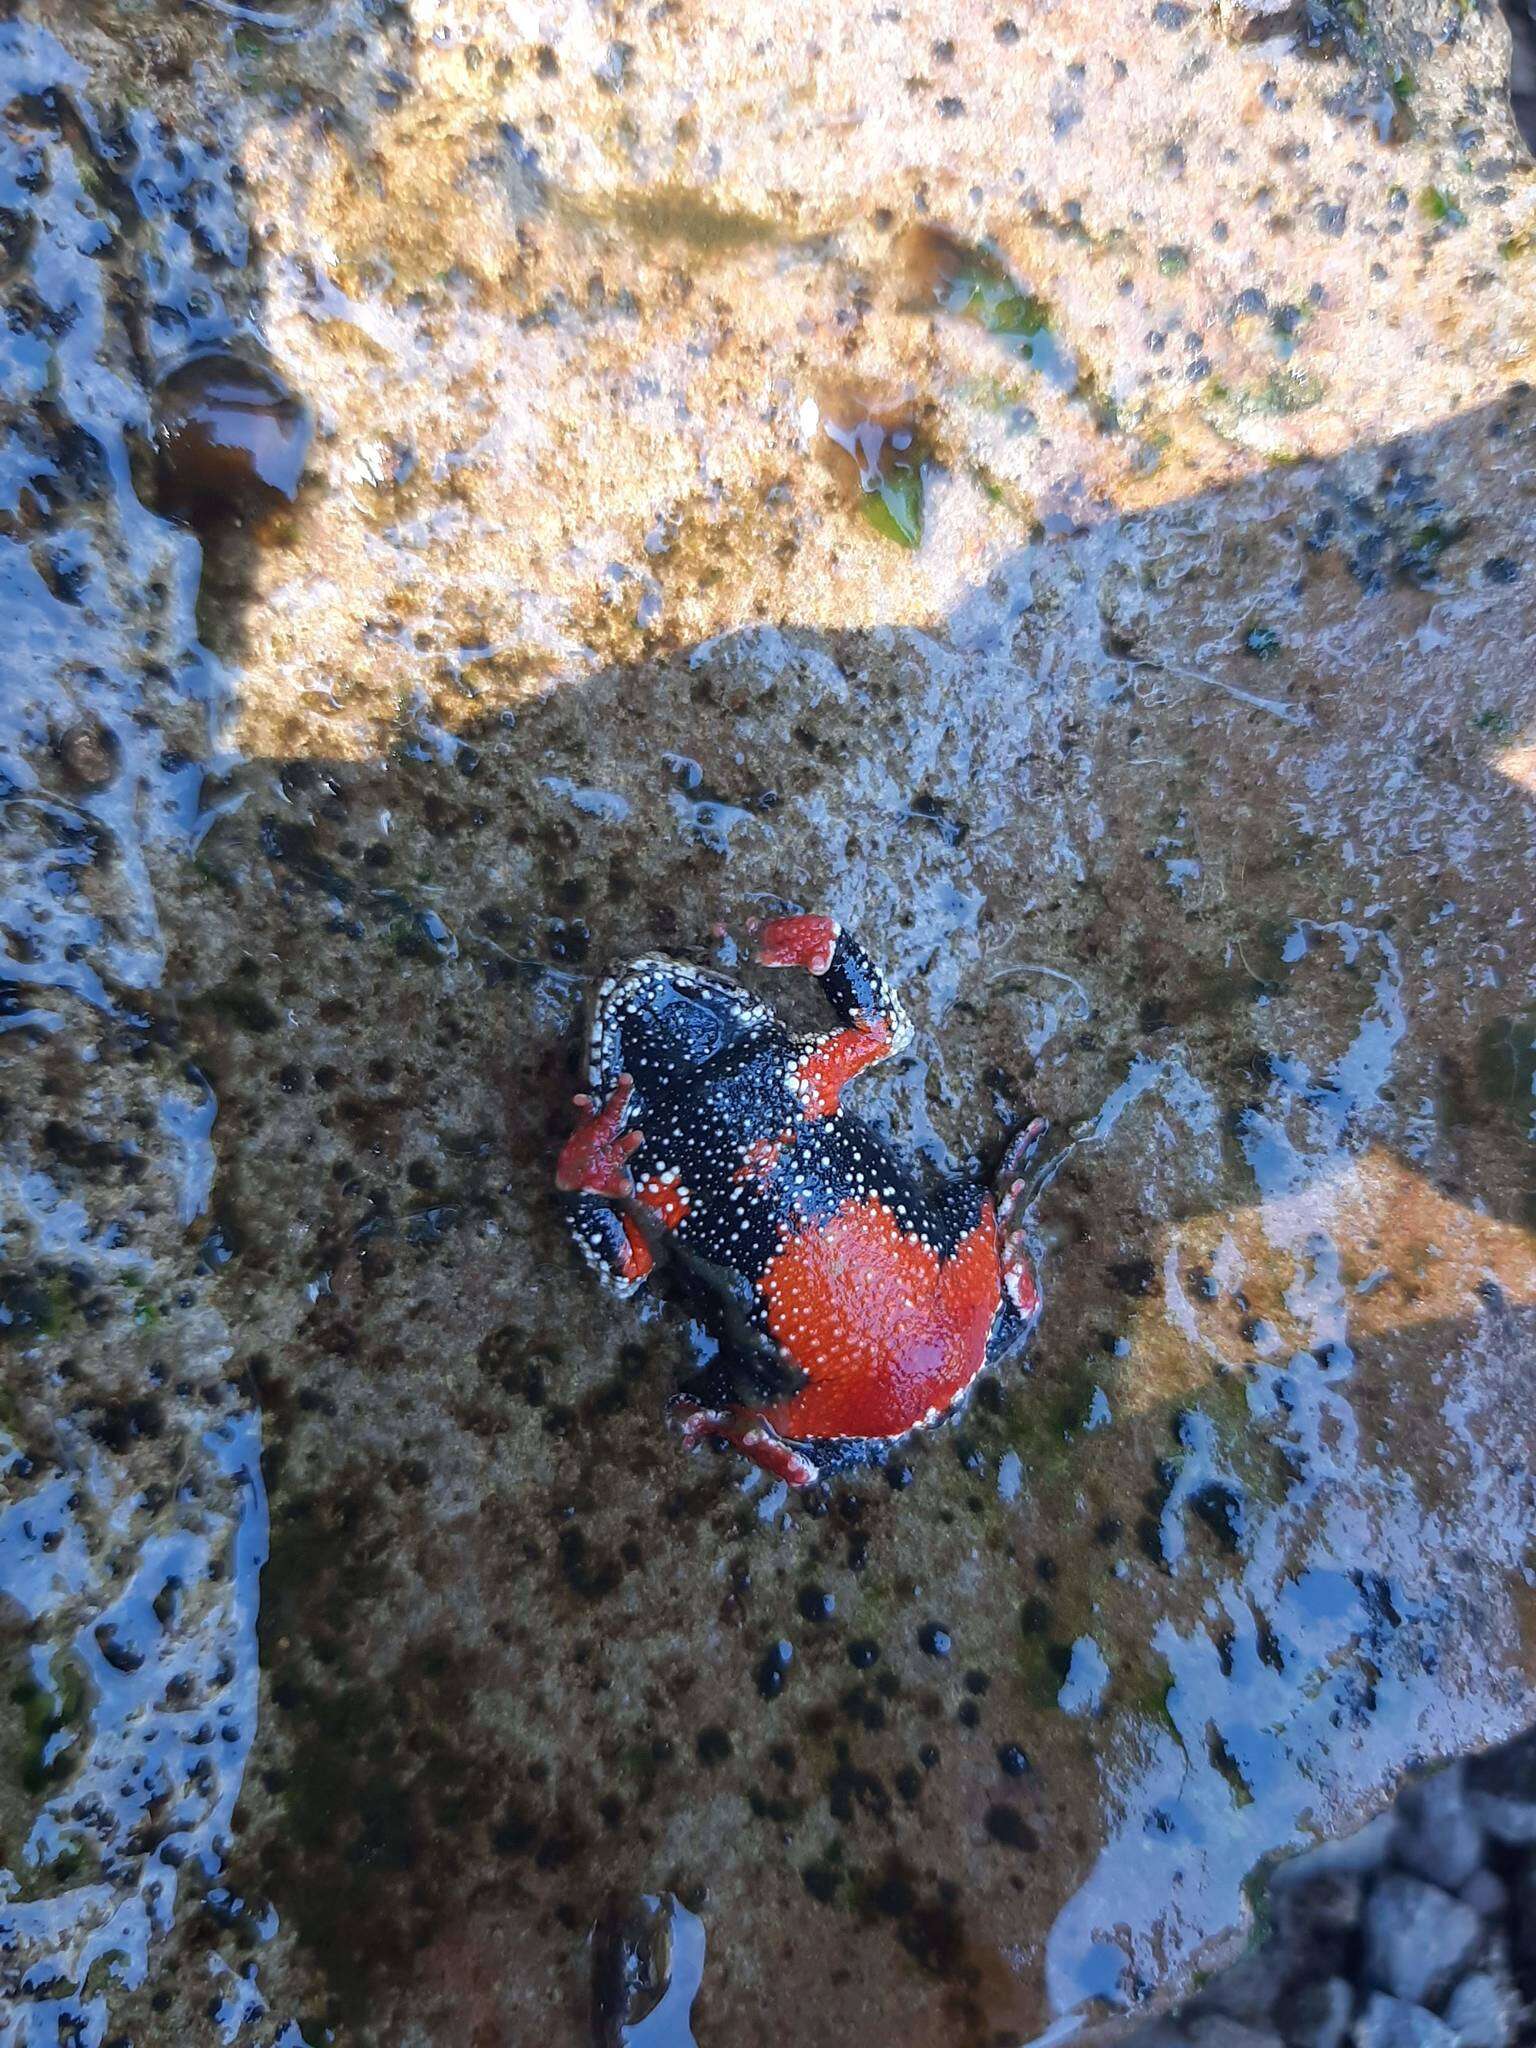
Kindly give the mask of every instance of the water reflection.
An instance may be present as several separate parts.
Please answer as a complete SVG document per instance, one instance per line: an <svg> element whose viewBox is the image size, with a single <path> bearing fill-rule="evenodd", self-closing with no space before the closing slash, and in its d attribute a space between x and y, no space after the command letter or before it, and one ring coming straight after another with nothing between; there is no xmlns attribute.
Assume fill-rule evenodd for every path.
<svg viewBox="0 0 1536 2048"><path fill-rule="evenodd" d="M0 1576L11 1629L23 1626L34 1644L11 1688L26 1735L20 1770L40 1802L5 1881L0 1928L19 2044L54 2044L65 2035L93 2048L107 2036L113 1991L134 1991L147 1980L153 1938L168 1931L184 1873L204 1892L221 1871L256 1722L258 1682L256 1622L268 1527L256 1414L238 1409L183 1443L175 1487L160 1500L125 1493L111 1460L84 1438L64 1437L48 1467L25 1456L12 1438L0 1443L9 1498L0 1512Z"/></svg>
<svg viewBox="0 0 1536 2048"><path fill-rule="evenodd" d="M670 1893L631 1901L612 1900L591 1933L593 2048L696 2048L689 2015L704 1976L706 1940L703 1922Z"/></svg>
<svg viewBox="0 0 1536 2048"><path fill-rule="evenodd" d="M0 442L0 610L6 619L8 684L0 697L0 1040L31 1126L9 1134L2 1174L0 1614L5 1640L5 1762L24 1796L21 1818L9 1791L0 1914L7 2041L94 2048L112 2032L114 2010L144 1988L186 1891L261 1943L276 1927L269 1909L234 1900L218 1886L257 1722L257 1604L268 1533L257 1410L224 1376L232 1348L221 1319L199 1301L195 1234L212 1201L216 1100L205 1074L176 1057L162 896L184 882L218 804L206 798L224 679L194 637L198 547L144 507L133 485L131 445L149 423L142 374L158 350L229 330L238 315L213 280L246 256L227 155L211 137L184 145L138 108L111 128L83 92L84 69L41 29L10 19L0 29L8 98L0 131L0 190L12 257L0 354L14 412ZM240 1970L210 1953L233 2024L259 1997ZM151 316L126 315L113 257L127 241Z"/></svg>
<svg viewBox="0 0 1536 2048"><path fill-rule="evenodd" d="M1489 1608L1475 1628L1499 1660L1519 1642L1519 1622L1495 1574L1522 1564L1532 1505L1528 1473L1474 1445L1455 1418L1471 1404L1488 1418L1514 1393L1494 1345L1473 1334L1445 1362L1443 1412L1476 1476L1469 1491L1426 1492L1367 1435L1347 1392L1363 1331L1381 1328L1374 1297L1390 1268L1365 1269L1385 1216L1396 1214L1411 1245L1422 1217L1429 1274L1393 1273L1427 1323L1472 1294L1500 1232L1425 1196L1364 1142L1371 1111L1390 1087L1406 1026L1400 953L1386 931L1338 922L1297 926L1280 950L1285 969L1298 973L1323 942L1360 975L1365 1000L1353 1036L1320 1074L1280 1029L1270 1043L1265 1096L1238 1118L1238 1138L1260 1199L1247 1217L1167 1231L1162 1266L1164 1313L1185 1345L1204 1354L1226 1389L1207 1413L1196 1390L1179 1418L1158 1525L1158 1551L1173 1584L1192 1581L1193 1625L1165 1614L1153 1623L1149 1644L1167 1675L1155 1715L1122 1726L1101 1767L1112 1832L1091 1873L1052 1927L1046 1964L1052 2006L1067 2015L1086 1999L1122 2005L1196 1960L1212 1929L1240 1921L1249 1873L1270 1855L1313 1839L1405 1753L1442 1754L1478 1740L1486 1711L1474 1698L1484 1679L1460 1637L1470 1601ZM1191 1135L1215 1123L1179 1069L1142 1067L1120 1095L1135 1101L1150 1087L1181 1109ZM1520 1301L1536 1301L1536 1258L1515 1232L1503 1275ZM1192 1514L1217 1533L1217 1555L1189 1540ZM1477 1555L1492 1569L1470 1581L1446 1562ZM1237 1303L1243 1340L1233 1345L1221 1303ZM1253 1468L1259 1443L1279 1456L1267 1473Z"/></svg>

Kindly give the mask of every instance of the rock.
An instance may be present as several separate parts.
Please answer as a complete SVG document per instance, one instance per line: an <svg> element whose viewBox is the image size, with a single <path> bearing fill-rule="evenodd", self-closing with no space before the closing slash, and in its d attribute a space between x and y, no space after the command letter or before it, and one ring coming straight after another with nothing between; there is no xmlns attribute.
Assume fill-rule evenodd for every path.
<svg viewBox="0 0 1536 2048"><path fill-rule="evenodd" d="M1483 1935L1478 1914L1466 1903L1412 1876L1394 1872L1378 1880L1365 1909L1365 1980L1371 1985L1409 2002L1438 1998L1472 1957Z"/></svg>
<svg viewBox="0 0 1536 2048"><path fill-rule="evenodd" d="M1512 1990L1490 1972L1477 1972L1465 1978L1453 1993L1445 2009L1445 2021L1455 2035L1460 2048L1505 2048L1514 2038L1516 2003Z"/></svg>
<svg viewBox="0 0 1536 2048"><path fill-rule="evenodd" d="M92 793L109 785L117 773L121 762L121 746L115 734L97 720L83 719L69 726L57 741L56 752L67 777L75 787Z"/></svg>
<svg viewBox="0 0 1536 2048"><path fill-rule="evenodd" d="M1486 1831L1507 1846L1524 1847L1536 1845L1536 1746L1527 1741L1514 1743L1472 1760L1465 1775L1472 1808Z"/></svg>
<svg viewBox="0 0 1536 2048"><path fill-rule="evenodd" d="M308 411L269 367L221 349L192 357L163 379L154 396L154 424L160 509L199 525L293 501L297 492L312 433Z"/></svg>
<svg viewBox="0 0 1536 2048"><path fill-rule="evenodd" d="M1456 2037L1448 2026L1423 2006L1377 1992L1372 1995L1354 2030L1355 2048L1456 2048Z"/></svg>
<svg viewBox="0 0 1536 2048"><path fill-rule="evenodd" d="M603 2048L620 2048L644 2034L659 2039L692 2039L687 2019L702 1979L705 1944L703 1924L670 1893L630 1897L610 1896L591 1934L591 2036Z"/></svg>
<svg viewBox="0 0 1536 2048"><path fill-rule="evenodd" d="M1335 1976L1305 1984L1289 2001L1284 2010L1285 2039L1291 2048L1339 2048L1348 2029L1354 2006L1354 1987L1342 1977Z"/></svg>
<svg viewBox="0 0 1536 2048"><path fill-rule="evenodd" d="M1528 1996L1536 1996L1536 1862L1532 1862L1522 1871L1517 1885L1512 1930L1513 1961L1522 1986Z"/></svg>
<svg viewBox="0 0 1536 2048"><path fill-rule="evenodd" d="M1300 0L1221 0L1219 12L1223 28L1235 42L1256 42L1293 33L1302 26L1306 10Z"/></svg>
<svg viewBox="0 0 1536 2048"><path fill-rule="evenodd" d="M1477 1819L1486 1832L1505 1846L1525 1848L1536 1846L1536 1803L1527 1800L1490 1793L1472 1793L1469 1804Z"/></svg>
<svg viewBox="0 0 1536 2048"><path fill-rule="evenodd" d="M1289 1944L1282 1938L1267 1943L1255 1952L1242 1958L1205 1987L1182 2015L1186 2025L1198 2016L1220 2014L1246 2024L1265 2027L1276 2010L1295 1971Z"/></svg>
<svg viewBox="0 0 1536 2048"><path fill-rule="evenodd" d="M630 56L581 10L283 0L193 7L5 7L6 251L22 404L6 504L27 696L0 689L4 746L62 789L45 737L97 716L125 742L110 818L11 800L6 832L28 834L24 979L0 988L53 1086L7 1090L6 1148L27 1160L26 1215L6 1214L5 1337L6 1597L33 1587L14 1661L65 1725L33 1793L6 1734L5 1852L85 1819L88 1855L29 1870L4 1973L35 1989L44 2033L189 2040L335 2004L401 2041L571 2042L581 2030L579 1939L613 1885L602 2017L660 2032L627 1988L661 1883L710 1920L704 2041L1026 2039L1097 1992L1169 2002L1241 1933L1246 1865L1374 1811L1409 1759L1536 1716L1520 1507L1536 1434L1517 1322L1530 1305L1528 1001L1536 921L1510 922L1536 855L1527 736L1536 713L1530 512L1533 166L1504 167L1507 37L1491 8L1345 6L1340 59L1233 41L1187 0L784 11L785 37L704 10L636 10ZM920 1150L978 1145L1032 1068L1071 1058L1071 1117L1107 1140L1040 1195L1053 1289L1028 1386L987 1376L962 1429L916 1438L889 1467L786 1496L727 1455L688 1456L665 1407L698 1347L683 1304L619 1303L584 1271L547 1186L582 992L643 945L714 955L710 928L785 888L854 917L919 1012L909 1079L865 1082ZM941 451L919 549L900 549L829 484L817 396L856 374L931 414ZM1000 252L915 305L896 247L915 217ZM1116 1671L1092 1742L1045 1697L1084 1627ZM1421 131L1386 149L1353 111L1377 27ZM259 1996L227 1975L221 1884L273 1904ZM1015 1739L1040 1749L1017 1798L1042 1846L1016 1858L976 1821L1014 1783L990 1752ZM1342 1846L1333 1897L1348 1958L1390 1821ZM138 1677L111 1672L91 1625L168 1612ZM135 1946L129 1971L104 1968L98 1858ZM1115 1422L1089 1432L1056 1396L1101 1378ZM137 486L218 534L206 551L147 516ZM1427 1144L1421 1101L1440 1074L1458 1127ZM767 1644L801 1642L786 1692L756 1682ZM1026 1478L973 1519L1007 1444ZM812 1567L838 1612L809 1625L797 1601ZM929 1616L957 1631L947 1664L912 1644ZM165 1504L187 1567L165 1596ZM1296 1978L1346 1974L1314 1941ZM288 38L228 17L316 22Z"/></svg>
<svg viewBox="0 0 1536 2048"><path fill-rule="evenodd" d="M1363 1877L1348 1870L1324 1871L1292 1884L1274 1898L1276 1924L1288 1946L1321 1949L1340 1946L1359 1924L1365 1893Z"/></svg>
<svg viewBox="0 0 1536 2048"><path fill-rule="evenodd" d="M1454 1763L1407 1788L1399 1805L1402 1822L1393 1850L1399 1863L1417 1875L1447 1890L1457 1890L1481 1864L1484 1832L1468 1806L1461 1764Z"/></svg>
<svg viewBox="0 0 1536 2048"><path fill-rule="evenodd" d="M1460 1896L1486 1920L1497 1920L1503 1916L1508 1906L1508 1892L1506 1886L1491 1870L1484 1867L1475 1871L1460 1888Z"/></svg>
<svg viewBox="0 0 1536 2048"><path fill-rule="evenodd" d="M1186 2028L1187 2035L1194 2048L1283 2048L1280 2036L1268 2028L1254 2028L1225 2014L1205 2013L1188 2022Z"/></svg>

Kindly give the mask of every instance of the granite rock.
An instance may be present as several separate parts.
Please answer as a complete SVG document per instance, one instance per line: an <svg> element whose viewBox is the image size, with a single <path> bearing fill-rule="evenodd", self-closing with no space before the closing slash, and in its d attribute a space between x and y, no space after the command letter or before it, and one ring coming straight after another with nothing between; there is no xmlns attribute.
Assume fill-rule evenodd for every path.
<svg viewBox="0 0 1536 2048"><path fill-rule="evenodd" d="M1515 2037L1518 2002L1510 1986L1491 1972L1479 1971L1468 1975L1456 1986L1444 2008L1444 2020L1455 2035L1459 2048L1509 2048Z"/></svg>
<svg viewBox="0 0 1536 2048"><path fill-rule="evenodd" d="M1468 1804L1461 1764L1453 1763L1409 1787L1398 1804L1402 1823L1394 1844L1395 1859L1409 1871L1448 1891L1457 1891L1481 1865L1484 1832Z"/></svg>
<svg viewBox="0 0 1536 2048"><path fill-rule="evenodd" d="M1424 2006L1378 1992L1372 1994L1354 2026L1353 2037L1354 2048L1456 2048L1456 2037L1447 2024Z"/></svg>
<svg viewBox="0 0 1536 2048"><path fill-rule="evenodd" d="M1392 1872L1376 1881L1364 1913L1366 1981L1403 2002L1432 2001L1444 1993L1477 1950L1483 1932L1481 1920L1469 1905L1434 1886L1404 1873Z"/></svg>

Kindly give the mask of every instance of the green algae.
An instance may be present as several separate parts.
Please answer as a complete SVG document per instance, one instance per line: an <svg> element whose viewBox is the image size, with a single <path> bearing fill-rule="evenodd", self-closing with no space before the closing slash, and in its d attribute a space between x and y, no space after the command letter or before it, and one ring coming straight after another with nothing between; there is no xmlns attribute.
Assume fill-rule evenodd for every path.
<svg viewBox="0 0 1536 2048"><path fill-rule="evenodd" d="M604 205L563 201L565 209L580 219L614 225L639 242L680 245L696 257L729 255L756 246L772 246L788 240L780 223L746 209L721 207L697 189L681 186L662 186L643 191L617 194Z"/></svg>
<svg viewBox="0 0 1536 2048"><path fill-rule="evenodd" d="M76 1305L67 1277L57 1272L30 1276L20 1274L0 1280L0 1340L16 1343L58 1338L69 1326L76 1316Z"/></svg>
<svg viewBox="0 0 1536 2048"><path fill-rule="evenodd" d="M23 1788L34 1795L59 1786L71 1776L80 1762L74 1737L84 1724L88 1699L85 1678L70 1652L56 1651L48 1667L47 1685L34 1678L19 1679L11 1688L10 1700L18 1712L20 1738L20 1777Z"/></svg>
<svg viewBox="0 0 1536 2048"><path fill-rule="evenodd" d="M1465 226L1467 217L1450 191L1439 186L1425 186L1420 193L1418 203L1421 214L1434 224L1454 228Z"/></svg>
<svg viewBox="0 0 1536 2048"><path fill-rule="evenodd" d="M862 492L859 503L862 517L876 533L904 548L917 548L923 535L924 489L921 467L894 468L890 475L882 475L874 487Z"/></svg>
<svg viewBox="0 0 1536 2048"><path fill-rule="evenodd" d="M1050 303L1016 279L999 253L987 243L968 244L938 228L925 228L908 237L907 264L915 282L942 311L980 327L987 334L1008 345L1015 358L1041 374L1070 396L1076 393L1081 380L1077 364L1056 339Z"/></svg>
<svg viewBox="0 0 1536 2048"><path fill-rule="evenodd" d="M1251 414L1274 417L1287 417L1313 408L1321 403L1327 389L1319 377L1309 372L1292 369L1284 372L1274 372L1260 385L1247 387L1239 399L1240 409Z"/></svg>

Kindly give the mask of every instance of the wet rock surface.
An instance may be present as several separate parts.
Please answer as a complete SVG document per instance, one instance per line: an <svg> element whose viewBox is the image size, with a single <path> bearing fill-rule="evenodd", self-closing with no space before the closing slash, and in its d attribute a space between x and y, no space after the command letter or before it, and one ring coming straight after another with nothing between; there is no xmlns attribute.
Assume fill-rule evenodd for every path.
<svg viewBox="0 0 1536 2048"><path fill-rule="evenodd" d="M0 23L6 392L0 579L20 686L0 695L4 1221L0 1591L4 2024L25 2042L642 2041L1015 2040L1168 2002L1243 1942L1254 1870L1377 1809L1409 1766L1510 1735L1536 1706L1533 1438L1536 738L1531 649L1531 170L1508 111L1503 24L1461 9L1340 13L1257 39L1195 9L806 20L802 92L775 41L671 17L581 16L524 37L500 7L39 5ZM677 1442L663 1407L699 1340L676 1311L602 1298L570 1251L551 1186L588 994L612 962L653 947L735 968L746 917L784 905L833 909L882 955L915 1012L914 1049L861 1085L871 1116L933 1168L995 1152L1036 1107L1064 1147L1036 1220L1048 1308L1028 1361L984 1382L957 1424L799 1497ZM1529 1764L1513 1751L1469 1765L1464 1799L1426 1781L1402 1818L1327 1849L1307 2025L1433 2040L1529 1985ZM208 359L261 368L275 444L220 440L233 519L167 503L167 393ZM1424 1983L1379 1901L1454 1891ZM1209 2048L1282 2033L1272 2002L1158 2023Z"/></svg>

